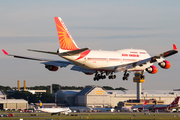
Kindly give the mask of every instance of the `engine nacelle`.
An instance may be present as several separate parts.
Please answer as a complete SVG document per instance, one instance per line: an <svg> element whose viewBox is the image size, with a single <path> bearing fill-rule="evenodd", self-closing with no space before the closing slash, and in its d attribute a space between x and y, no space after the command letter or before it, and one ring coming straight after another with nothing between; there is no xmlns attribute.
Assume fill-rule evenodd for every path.
<svg viewBox="0 0 180 120"><path fill-rule="evenodd" d="M93 75L95 73L85 73L84 71L84 74L89 75Z"/></svg>
<svg viewBox="0 0 180 120"><path fill-rule="evenodd" d="M146 71L149 73L153 74L157 73L158 70L156 66L151 66L147 68L146 67Z"/></svg>
<svg viewBox="0 0 180 120"><path fill-rule="evenodd" d="M162 62L158 63L158 64L161 68L168 69L171 67L171 63L169 61L165 60Z"/></svg>
<svg viewBox="0 0 180 120"><path fill-rule="evenodd" d="M46 68L50 71L57 71L58 69L58 67L57 66L49 65L45 65L45 69Z"/></svg>

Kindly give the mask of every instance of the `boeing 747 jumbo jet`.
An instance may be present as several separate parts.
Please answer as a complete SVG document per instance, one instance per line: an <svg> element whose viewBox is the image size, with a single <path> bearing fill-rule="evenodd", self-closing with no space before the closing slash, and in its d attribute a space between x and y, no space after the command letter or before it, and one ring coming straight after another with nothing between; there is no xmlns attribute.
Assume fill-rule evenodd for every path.
<svg viewBox="0 0 180 120"><path fill-rule="evenodd" d="M143 76L144 71L146 71L151 74L155 74L158 70L156 66L152 66L154 62L158 62L158 65L162 68L166 69L170 68L171 65L169 61L162 59L177 53L179 53L175 44L173 44L173 49L152 57L147 53L147 51L140 49L123 49L115 51L90 50L89 48L79 48L71 36L65 25L60 17L55 17L55 21L57 29L58 36L59 38L60 48L55 52L54 52L35 50L27 49L30 51L45 53L50 54L57 55L67 60L68 61L62 61L43 59L30 57L26 57L17 55L8 54L6 51L2 49L5 55L12 56L16 58L20 58L24 59L35 60L39 61L43 64L44 64L47 69L51 71L57 71L59 67L67 67L68 65L72 65L74 66L70 69L72 70L79 71L85 73L86 75L90 75L95 74L94 79L94 81L102 79L105 79L107 75L109 79L115 79L117 75L114 75L114 73L119 72L124 72L123 80L128 80L129 74L129 72L133 71L142 73L142 78L144 78L144 74Z"/></svg>

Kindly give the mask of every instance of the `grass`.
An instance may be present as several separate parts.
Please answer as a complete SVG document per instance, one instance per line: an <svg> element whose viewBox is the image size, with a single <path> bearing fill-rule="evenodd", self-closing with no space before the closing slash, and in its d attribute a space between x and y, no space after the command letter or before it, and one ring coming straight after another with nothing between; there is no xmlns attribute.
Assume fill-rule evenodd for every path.
<svg viewBox="0 0 180 120"><path fill-rule="evenodd" d="M55 120L76 119L95 119L108 120L112 119L125 120L135 119L136 120L173 120L179 120L180 118L180 114L176 113L150 113L150 115L144 115L144 113L72 113L68 115L70 116L62 115L58 116L58 115L51 116L50 114L46 113L34 113L32 114L37 114L37 116L31 116L31 114L29 113L14 113L14 116L16 117L4 117L0 118L0 120L7 120L5 119L14 120L19 120L21 117L24 120L42 120L51 119ZM0 113L3 114L8 114L7 112L5 113ZM76 115L78 116L75 116Z"/></svg>

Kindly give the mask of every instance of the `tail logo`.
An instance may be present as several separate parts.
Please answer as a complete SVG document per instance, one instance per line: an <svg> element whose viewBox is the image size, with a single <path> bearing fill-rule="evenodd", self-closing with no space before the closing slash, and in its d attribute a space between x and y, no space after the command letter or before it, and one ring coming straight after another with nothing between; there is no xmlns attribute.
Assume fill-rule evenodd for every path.
<svg viewBox="0 0 180 120"><path fill-rule="evenodd" d="M179 97L178 97L170 104L173 105L178 104L179 100Z"/></svg>
<svg viewBox="0 0 180 120"><path fill-rule="evenodd" d="M71 36L65 25L60 17L55 17L55 21L58 34L59 40L60 45L61 49L68 50L75 50L79 49Z"/></svg>
<svg viewBox="0 0 180 120"><path fill-rule="evenodd" d="M147 105L147 102L145 102L144 105Z"/></svg>

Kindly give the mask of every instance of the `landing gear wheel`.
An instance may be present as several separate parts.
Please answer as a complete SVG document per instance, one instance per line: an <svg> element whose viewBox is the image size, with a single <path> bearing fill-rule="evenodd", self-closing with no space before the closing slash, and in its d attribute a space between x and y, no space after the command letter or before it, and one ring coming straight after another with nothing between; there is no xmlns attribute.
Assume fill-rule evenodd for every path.
<svg viewBox="0 0 180 120"><path fill-rule="evenodd" d="M127 72L126 77L129 77L129 73L128 74Z"/></svg>
<svg viewBox="0 0 180 120"><path fill-rule="evenodd" d="M114 79L116 79L116 75L114 75Z"/></svg>
<svg viewBox="0 0 180 120"><path fill-rule="evenodd" d="M143 75L142 74L141 79L145 79L145 76Z"/></svg>
<svg viewBox="0 0 180 120"><path fill-rule="evenodd" d="M127 74L127 69L124 74L123 80L128 80L129 74L128 72Z"/></svg>
<svg viewBox="0 0 180 120"><path fill-rule="evenodd" d="M128 80L128 77L123 77L123 80Z"/></svg>

